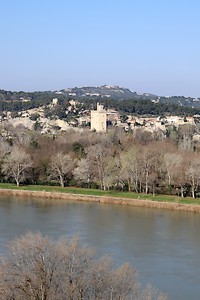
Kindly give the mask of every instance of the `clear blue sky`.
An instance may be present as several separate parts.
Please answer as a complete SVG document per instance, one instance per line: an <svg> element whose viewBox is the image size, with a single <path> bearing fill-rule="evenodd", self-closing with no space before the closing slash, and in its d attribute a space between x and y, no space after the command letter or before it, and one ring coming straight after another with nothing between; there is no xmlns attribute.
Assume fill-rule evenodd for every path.
<svg viewBox="0 0 200 300"><path fill-rule="evenodd" d="M160 95L179 95L200 97L200 0L194 0L110 0L0 0L0 89L32 91L37 90L55 90L69 87L98 86L106 84L123 86L138 92L148 92Z"/></svg>

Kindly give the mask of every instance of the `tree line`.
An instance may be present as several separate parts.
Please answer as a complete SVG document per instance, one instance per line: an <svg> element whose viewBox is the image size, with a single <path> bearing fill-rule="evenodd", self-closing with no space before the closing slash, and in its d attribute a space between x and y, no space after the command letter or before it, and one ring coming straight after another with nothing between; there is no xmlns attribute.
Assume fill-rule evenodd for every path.
<svg viewBox="0 0 200 300"><path fill-rule="evenodd" d="M111 99L105 99L103 102L101 99L101 103L103 103L107 108L111 108L115 107L118 111L128 114L147 115L161 116L164 115L174 115L183 116L199 114L200 112L200 107L180 106L177 101L176 103L170 102L171 103L164 102L154 103L150 100L146 100L146 99L141 98L139 99L131 99L118 101L114 101Z"/></svg>
<svg viewBox="0 0 200 300"><path fill-rule="evenodd" d="M36 108L42 106L46 106L50 104L53 98L58 98L58 104L55 110L56 115L61 118L66 118L66 114L63 114L63 108L69 106L69 101L73 99L80 101L82 105L81 107L87 109L92 109L97 102L101 102L106 108L114 108L123 113L127 114L150 115L158 116L161 115L169 114L185 116L190 115L200 114L200 107L194 107L196 102L191 104L193 106L188 106L188 102L183 100L183 105L179 105L179 99L186 99L183 97L172 97L169 99L162 96L159 103L154 103L149 99L145 99L141 96L140 98L124 99L117 100L115 99L104 97L97 97L92 98L84 97L78 98L80 97L72 97L63 92L59 94L55 92L50 91L38 92L15 92L0 90L0 113L7 111L14 113L24 110ZM28 100L27 102L23 100Z"/></svg>
<svg viewBox="0 0 200 300"><path fill-rule="evenodd" d="M126 133L122 130L116 128L105 133L96 133L86 130L79 132L72 130L55 136L49 135L43 135L35 131L29 131L22 126L14 128L4 128L10 133L6 136L0 136L0 156L1 160L0 169L0 178L1 182L15 182L19 187L20 183L27 184L40 184L59 185L63 187L69 185L107 190L133 191L138 193L167 194L176 194L182 197L191 196L194 198L199 196L200 188L200 154L198 144L194 144L192 138L192 128L188 125L178 128L176 139L174 136L165 138L157 133L151 134L139 128L133 132Z"/></svg>

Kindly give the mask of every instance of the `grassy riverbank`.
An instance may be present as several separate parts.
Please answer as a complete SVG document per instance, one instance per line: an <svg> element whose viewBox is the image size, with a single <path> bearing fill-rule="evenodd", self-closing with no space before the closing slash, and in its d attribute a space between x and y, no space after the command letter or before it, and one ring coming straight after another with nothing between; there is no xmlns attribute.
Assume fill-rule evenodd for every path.
<svg viewBox="0 0 200 300"><path fill-rule="evenodd" d="M154 197L150 194L139 194L131 192L106 191L99 190L95 189L91 189L72 187L67 187L63 188L58 186L49 186L33 185L29 185L17 187L16 185L12 184L4 183L0 183L0 189L21 190L32 191L58 193L64 193L81 195L98 196L107 197L124 198L128 199L147 200L159 202L177 203L181 204L196 205L200 205L200 198L194 199L189 197L183 198L176 196L161 195L157 195Z"/></svg>

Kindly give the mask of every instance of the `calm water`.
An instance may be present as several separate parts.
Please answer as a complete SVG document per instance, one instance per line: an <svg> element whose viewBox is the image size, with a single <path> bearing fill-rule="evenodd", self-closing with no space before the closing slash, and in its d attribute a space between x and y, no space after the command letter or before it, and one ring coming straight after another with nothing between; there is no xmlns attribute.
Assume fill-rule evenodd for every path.
<svg viewBox="0 0 200 300"><path fill-rule="evenodd" d="M8 241L29 231L38 231L56 239L64 235L70 237L75 234L79 234L81 240L88 245L97 248L97 255L102 255L107 254L112 256L118 264L128 261L137 268L140 274L140 278L143 283L150 282L159 289L168 293L169 299L176 300L200 300L200 214L196 214L140 208L127 207L93 203L68 202L55 200L53 205L51 200L44 200L0 197L0 252L4 252Z"/></svg>

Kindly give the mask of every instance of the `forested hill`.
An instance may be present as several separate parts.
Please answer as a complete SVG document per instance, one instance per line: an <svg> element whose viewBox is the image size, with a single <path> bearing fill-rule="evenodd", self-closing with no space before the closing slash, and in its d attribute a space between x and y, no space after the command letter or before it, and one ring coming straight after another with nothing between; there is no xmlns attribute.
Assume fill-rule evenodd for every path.
<svg viewBox="0 0 200 300"><path fill-rule="evenodd" d="M192 115L200 113L200 99L188 98L182 96L166 97L162 97L146 93L142 94L130 91L129 89L116 86L109 86L105 85L100 87L84 87L80 88L64 89L57 91L29 92L16 92L0 90L0 112L7 111L16 112L41 106L46 106L52 102L52 99L57 98L59 107L65 107L70 100L74 99L79 101L86 109L90 109L94 107L93 104L100 101L107 108L114 108L125 113L148 114L159 115L167 113L180 115L181 114L190 114Z"/></svg>
<svg viewBox="0 0 200 300"><path fill-rule="evenodd" d="M61 97L70 98L83 99L83 101L87 98L91 99L104 98L111 98L115 100L136 99L143 99L148 100L157 99L158 97L154 95L147 93L143 93L143 94L135 92L130 91L129 89L117 86L109 86L105 85L100 87L86 87L76 88L78 87L72 88L64 89L56 91L32 92L25 92L21 91L19 92L15 92L0 90L0 100L9 101L13 101L25 99L48 101L49 98L56 97L63 98Z"/></svg>
<svg viewBox="0 0 200 300"><path fill-rule="evenodd" d="M139 99L142 98L146 100L156 99L159 98L155 95L154 95L147 93L140 93L134 92L130 90L127 88L117 86L103 85L105 86L95 87L85 87L77 88L77 87L70 89L61 90L60 92L64 93L66 95L72 95L79 98L90 98L94 99L98 97L105 98L111 98L115 100L135 99Z"/></svg>

